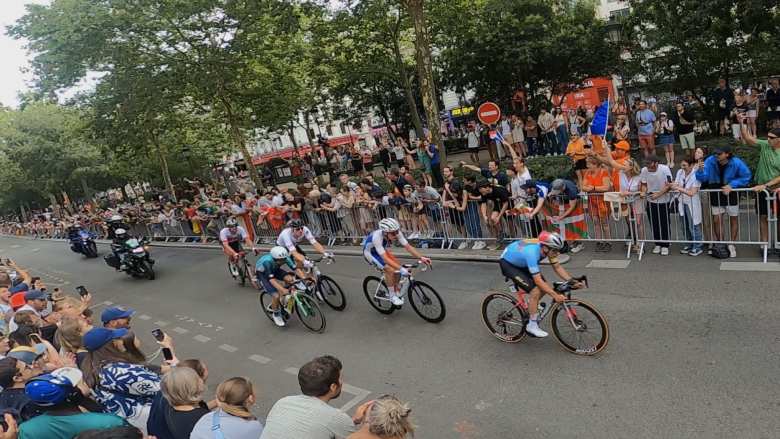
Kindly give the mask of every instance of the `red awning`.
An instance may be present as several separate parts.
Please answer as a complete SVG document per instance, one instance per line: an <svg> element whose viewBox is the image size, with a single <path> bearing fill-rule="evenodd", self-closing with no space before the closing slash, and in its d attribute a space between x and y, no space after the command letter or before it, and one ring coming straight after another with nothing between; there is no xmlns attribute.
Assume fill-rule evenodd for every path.
<svg viewBox="0 0 780 439"><path fill-rule="evenodd" d="M347 144L351 144L359 140L359 137L354 135L345 135L347 136L342 136L330 138L327 141L329 146L333 147L342 145Z"/></svg>
<svg viewBox="0 0 780 439"><path fill-rule="evenodd" d="M293 157L295 153L295 148L286 148L286 149L275 151L268 153L254 156L252 160L253 164L257 166L267 162L275 158L281 158L287 160ZM298 153L301 155L307 154L311 151L311 147L308 145L298 146Z"/></svg>

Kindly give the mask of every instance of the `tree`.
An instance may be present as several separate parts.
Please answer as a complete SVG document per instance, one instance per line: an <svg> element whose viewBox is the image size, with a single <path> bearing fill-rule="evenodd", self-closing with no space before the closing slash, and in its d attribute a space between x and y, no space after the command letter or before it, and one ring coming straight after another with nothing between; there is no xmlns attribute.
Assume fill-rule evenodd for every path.
<svg viewBox="0 0 780 439"><path fill-rule="evenodd" d="M780 62L775 55L780 42L780 13L775 0L740 1L718 0L704 2L689 0L666 2L658 0L632 0L630 16L622 24L622 32L630 57L626 63L629 76L645 83L651 88L680 92L713 87L718 76L726 79L741 78L749 80L774 74L780 69Z"/></svg>

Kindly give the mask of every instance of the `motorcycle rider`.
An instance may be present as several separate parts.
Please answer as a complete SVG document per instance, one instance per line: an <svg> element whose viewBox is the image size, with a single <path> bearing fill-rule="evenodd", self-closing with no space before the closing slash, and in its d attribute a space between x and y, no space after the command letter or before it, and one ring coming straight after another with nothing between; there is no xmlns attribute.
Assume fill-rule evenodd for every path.
<svg viewBox="0 0 780 439"><path fill-rule="evenodd" d="M107 229L108 239L115 239L115 234L118 229L124 229L125 231L129 230L129 226L124 222L122 215L118 214L113 214L110 218L106 223Z"/></svg>
<svg viewBox="0 0 780 439"><path fill-rule="evenodd" d="M124 271L127 267L125 262L128 251L125 243L131 238L130 236L124 228L116 228L113 233L113 239L111 244L111 248L114 255L120 262L119 268L117 268L117 271Z"/></svg>

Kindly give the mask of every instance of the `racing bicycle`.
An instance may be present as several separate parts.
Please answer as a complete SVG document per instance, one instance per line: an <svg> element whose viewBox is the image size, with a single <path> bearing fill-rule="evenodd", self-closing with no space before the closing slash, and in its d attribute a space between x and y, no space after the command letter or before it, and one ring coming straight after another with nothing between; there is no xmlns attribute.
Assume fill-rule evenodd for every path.
<svg viewBox="0 0 780 439"><path fill-rule="evenodd" d="M314 283L311 279L297 277L289 286L290 290L288 294L282 297L281 302L282 309L281 310L282 316L287 322L296 311L302 324L308 329L314 332L321 333L324 331L326 324L325 316L316 301L313 297ZM268 293L259 285L261 291L260 298L261 307L265 315L272 321L272 295Z"/></svg>
<svg viewBox="0 0 780 439"><path fill-rule="evenodd" d="M315 282L315 289L314 287L315 296L318 300L323 301L334 310L341 311L345 309L346 305L346 301L345 296L341 288L334 279L326 275L322 274L316 264L325 260L326 265L334 262L333 256L324 256L318 260L310 259L306 259L312 263L309 268L304 269L305 273L313 275Z"/></svg>
<svg viewBox="0 0 780 439"><path fill-rule="evenodd" d="M564 349L574 354L590 356L601 352L606 346L609 340L609 331L606 319L590 303L571 297L571 291L575 281L583 283L587 288L588 284L586 275L566 282L553 282L555 291L566 296L566 300L560 304L551 300L539 300L539 320L540 324L549 314L551 318L552 333ZM483 321L490 332L499 340L509 343L516 343L522 341L526 334L526 326L529 320L528 305L529 294L517 288L513 281L507 279L510 290L516 297L503 292L492 292L483 299L481 309Z"/></svg>
<svg viewBox="0 0 780 439"><path fill-rule="evenodd" d="M423 271L427 270L427 265L418 262L414 264L403 264L403 267L410 271L409 276L401 276L400 283L401 297L407 296L413 310L423 319L432 323L439 323L445 318L446 310L444 303L435 289L426 283L415 279L411 273L411 270L421 265ZM390 314L403 306L395 306L390 300L388 287L385 282L384 270L374 267L382 273L381 277L373 276L367 276L363 282L363 290L366 298L371 306L382 314Z"/></svg>
<svg viewBox="0 0 780 439"><path fill-rule="evenodd" d="M245 286L247 280L251 279L252 275L253 269L246 257L246 251L240 251L237 256L237 261L234 263L232 259L228 261L228 270L232 277L238 281L242 287Z"/></svg>

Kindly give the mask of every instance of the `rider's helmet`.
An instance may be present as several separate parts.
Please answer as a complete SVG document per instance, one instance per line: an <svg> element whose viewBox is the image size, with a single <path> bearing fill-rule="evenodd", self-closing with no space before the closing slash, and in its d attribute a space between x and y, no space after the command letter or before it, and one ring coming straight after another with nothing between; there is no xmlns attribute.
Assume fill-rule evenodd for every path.
<svg viewBox="0 0 780 439"><path fill-rule="evenodd" d="M226 221L226 226L230 228L234 228L238 227L238 223L236 219L234 218L228 218Z"/></svg>
<svg viewBox="0 0 780 439"><path fill-rule="evenodd" d="M274 246L270 251L270 253L273 259L285 259L289 257L289 253L287 249L281 246Z"/></svg>
<svg viewBox="0 0 780 439"><path fill-rule="evenodd" d="M379 221L379 226L382 231L387 233L390 232L396 232L400 230L400 224L396 219L392 218L386 218Z"/></svg>
<svg viewBox="0 0 780 439"><path fill-rule="evenodd" d="M286 225L287 229L288 228L298 229L303 227L303 222L299 219L291 219Z"/></svg>
<svg viewBox="0 0 780 439"><path fill-rule="evenodd" d="M123 238L127 237L127 232L126 230L122 228L119 228L115 230L114 235L117 238Z"/></svg>
<svg viewBox="0 0 780 439"><path fill-rule="evenodd" d="M115 215L112 215L109 221L110 222L120 222L123 220L122 216L118 214L113 214Z"/></svg>
<svg viewBox="0 0 780 439"><path fill-rule="evenodd" d="M538 240L541 245L548 247L552 249L560 251L564 248L564 241L558 233L544 231L538 236Z"/></svg>

